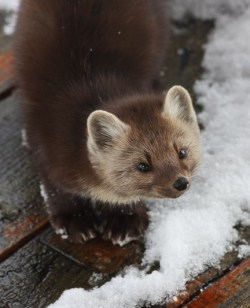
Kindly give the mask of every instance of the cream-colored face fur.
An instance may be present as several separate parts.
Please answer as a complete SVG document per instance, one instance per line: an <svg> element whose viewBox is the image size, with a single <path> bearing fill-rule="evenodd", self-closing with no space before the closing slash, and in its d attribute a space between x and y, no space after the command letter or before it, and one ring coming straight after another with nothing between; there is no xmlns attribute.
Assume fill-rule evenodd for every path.
<svg viewBox="0 0 250 308"><path fill-rule="evenodd" d="M173 198L181 196L184 191L179 191L174 187L174 183L180 178L185 178L190 182L192 177L199 162L200 153L199 138L199 130L197 120L189 94L185 89L179 86L175 86L169 90L162 105L162 109L157 114L153 114L150 119L145 119L145 123L140 126L135 122L125 123L114 115L106 111L98 110L90 114L87 122L88 132L88 148L90 161L98 176L102 179L102 183L98 188L94 187L90 193L93 198L112 203L129 203L142 198ZM179 155L184 149L185 157Z"/></svg>

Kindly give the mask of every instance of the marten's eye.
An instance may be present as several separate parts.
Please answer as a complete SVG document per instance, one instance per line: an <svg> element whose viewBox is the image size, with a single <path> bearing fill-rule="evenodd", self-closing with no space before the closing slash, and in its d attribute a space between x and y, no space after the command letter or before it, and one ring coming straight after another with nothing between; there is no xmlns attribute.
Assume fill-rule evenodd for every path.
<svg viewBox="0 0 250 308"><path fill-rule="evenodd" d="M148 164L144 163L140 163L137 167L139 171L145 173L150 171L150 166Z"/></svg>
<svg viewBox="0 0 250 308"><path fill-rule="evenodd" d="M181 149L179 152L179 158L181 159L185 159L187 156L187 151L185 149Z"/></svg>

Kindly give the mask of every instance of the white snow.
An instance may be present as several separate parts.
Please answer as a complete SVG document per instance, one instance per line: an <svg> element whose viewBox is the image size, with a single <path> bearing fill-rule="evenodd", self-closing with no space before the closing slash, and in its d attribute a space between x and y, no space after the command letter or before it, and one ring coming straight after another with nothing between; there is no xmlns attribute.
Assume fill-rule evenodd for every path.
<svg viewBox="0 0 250 308"><path fill-rule="evenodd" d="M47 192L43 183L40 183L40 193L45 203L49 202L48 201L48 196Z"/></svg>
<svg viewBox="0 0 250 308"><path fill-rule="evenodd" d="M7 10L16 10L20 2L20 0L0 0L0 8L3 8Z"/></svg>
<svg viewBox="0 0 250 308"><path fill-rule="evenodd" d="M179 292L185 290L185 282L212 265L218 265L220 260L225 253L233 248L238 236L234 226L239 222L246 225L250 224L250 121L250 0L173 0L173 10L176 18L182 18L186 14L205 19L216 18L215 29L211 35L208 43L205 47L205 55L203 63L205 72L201 80L197 81L195 89L200 104L204 105L204 110L200 117L205 126L202 136L203 159L199 175L195 177L191 190L178 200L151 201L151 214L152 222L146 236L146 250L143 263L147 264L158 260L160 264L160 270L149 274L129 266L124 276L119 275L100 287L89 291L82 289L73 289L65 291L57 301L48 308L93 308L99 307L116 308L132 308L145 302L150 303L156 303L163 299L175 299ZM246 243L239 248L239 256L249 256L250 247Z"/></svg>
<svg viewBox="0 0 250 308"><path fill-rule="evenodd" d="M118 245L122 247L123 246L124 246L130 242L139 238L128 237L128 236L123 240L115 240L109 237L107 238L111 240L113 245Z"/></svg>
<svg viewBox="0 0 250 308"><path fill-rule="evenodd" d="M21 132L22 146L28 149L29 149L29 147L27 135L26 129L22 129Z"/></svg>
<svg viewBox="0 0 250 308"><path fill-rule="evenodd" d="M172 4L173 14L175 17L175 19L180 19L187 15L192 16L203 19L210 19L219 18L223 15L237 15L243 13L249 5L249 0L201 0L203 1L195 0L170 0Z"/></svg>
<svg viewBox="0 0 250 308"><path fill-rule="evenodd" d="M248 245L240 245L238 251L238 257L240 258L244 258L250 256L250 246Z"/></svg>
<svg viewBox="0 0 250 308"><path fill-rule="evenodd" d="M8 11L12 13L6 17L4 29L4 33L8 35L11 35L13 32L15 27L16 21L16 16L15 12L17 11L20 1L21 0L0 0L0 10L3 9L7 10Z"/></svg>

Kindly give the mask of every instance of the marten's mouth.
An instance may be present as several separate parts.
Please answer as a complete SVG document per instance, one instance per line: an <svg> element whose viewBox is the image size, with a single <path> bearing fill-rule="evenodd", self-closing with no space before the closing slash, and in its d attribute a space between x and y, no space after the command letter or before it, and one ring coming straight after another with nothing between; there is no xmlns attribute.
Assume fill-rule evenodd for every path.
<svg viewBox="0 0 250 308"><path fill-rule="evenodd" d="M157 189L155 192L155 196L153 197L161 199L168 198L173 198L173 199L181 197L185 192L189 190L190 184L186 189L182 191L178 191L173 189Z"/></svg>

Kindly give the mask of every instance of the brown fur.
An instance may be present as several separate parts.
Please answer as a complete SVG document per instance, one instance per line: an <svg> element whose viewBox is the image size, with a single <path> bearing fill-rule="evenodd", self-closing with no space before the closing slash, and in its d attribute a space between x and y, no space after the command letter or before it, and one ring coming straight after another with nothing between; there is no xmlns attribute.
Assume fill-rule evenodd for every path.
<svg viewBox="0 0 250 308"><path fill-rule="evenodd" d="M183 194L172 186L179 177L191 178L199 157L198 134L198 126L189 95L181 87L170 90L164 105L164 95L156 91L159 73L165 55L168 29L167 9L164 0L147 1L143 0L120 1L114 0L45 0L41 1L22 0L16 31L15 50L16 70L24 107L28 142L33 160L39 172L48 195L48 204L52 224L57 231L62 229L73 241L79 242L95 236L101 232L105 238L124 240L126 236L136 238L147 228L148 222L146 211L140 199L155 197L176 197ZM150 164L153 168L147 173L138 172L138 165L142 162ZM179 160L178 151L182 148L188 149L188 157L184 160Z"/></svg>

